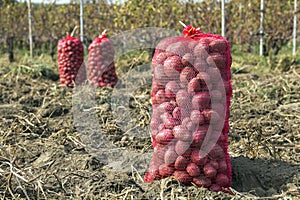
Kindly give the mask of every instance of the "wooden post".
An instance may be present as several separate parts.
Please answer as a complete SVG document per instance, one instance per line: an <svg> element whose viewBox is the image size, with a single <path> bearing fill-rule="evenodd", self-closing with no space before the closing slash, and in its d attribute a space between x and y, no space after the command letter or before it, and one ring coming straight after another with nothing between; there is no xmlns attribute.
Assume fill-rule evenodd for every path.
<svg viewBox="0 0 300 200"><path fill-rule="evenodd" d="M7 39L8 50L9 58L9 62L13 62L14 60L14 53L13 48L14 50L14 36L9 36Z"/></svg>
<svg viewBox="0 0 300 200"><path fill-rule="evenodd" d="M222 0L221 3L221 16L222 20L221 21L222 25L221 25L222 27L221 30L222 28L221 32L222 32L221 34L224 38L226 35L226 31L225 16L225 0Z"/></svg>
<svg viewBox="0 0 300 200"><path fill-rule="evenodd" d="M258 55L263 56L264 52L263 51L264 33L264 0L261 0L260 11L260 54Z"/></svg>
<svg viewBox="0 0 300 200"><path fill-rule="evenodd" d="M29 37L30 53L30 57L32 60L33 56L33 49L32 34L32 30L31 15L31 0L27 0L28 12L28 21Z"/></svg>
<svg viewBox="0 0 300 200"><path fill-rule="evenodd" d="M83 0L80 0L80 38L82 43L83 43L84 37L84 28L83 13Z"/></svg>
<svg viewBox="0 0 300 200"><path fill-rule="evenodd" d="M292 54L295 55L296 55L296 46L297 30L297 0L294 0L294 16L293 31L293 49Z"/></svg>

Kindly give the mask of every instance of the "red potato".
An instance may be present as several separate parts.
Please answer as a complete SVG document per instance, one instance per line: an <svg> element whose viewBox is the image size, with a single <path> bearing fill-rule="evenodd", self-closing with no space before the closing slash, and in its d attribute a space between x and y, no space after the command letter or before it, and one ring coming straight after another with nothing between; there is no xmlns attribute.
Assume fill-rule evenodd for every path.
<svg viewBox="0 0 300 200"><path fill-rule="evenodd" d="M222 189L219 185L215 184L212 184L209 189L212 191L217 192L222 191Z"/></svg>
<svg viewBox="0 0 300 200"><path fill-rule="evenodd" d="M197 46L195 46L193 54L197 57L204 58L204 59L207 58L208 54L209 48L208 44L205 42L201 43L198 43Z"/></svg>
<svg viewBox="0 0 300 200"><path fill-rule="evenodd" d="M168 81L168 77L166 75L164 71L164 66L161 64L157 64L154 69L154 77L157 82L161 85L166 85Z"/></svg>
<svg viewBox="0 0 300 200"><path fill-rule="evenodd" d="M188 48L183 41L180 41L169 45L166 49L166 52L172 53L174 55L182 57L183 56L187 53L189 53L189 49Z"/></svg>
<svg viewBox="0 0 300 200"><path fill-rule="evenodd" d="M223 95L220 91L216 90L212 90L211 92L210 90L211 101L214 102L221 102L222 100L226 100L225 99Z"/></svg>
<svg viewBox="0 0 300 200"><path fill-rule="evenodd" d="M201 171L199 167L194 163L189 163L186 168L186 170L190 176L195 177L199 176L201 173Z"/></svg>
<svg viewBox="0 0 300 200"><path fill-rule="evenodd" d="M154 164L156 163L152 162L151 162L149 167L146 172L144 179L145 182L153 182L154 180L158 180L162 177L159 174L158 166Z"/></svg>
<svg viewBox="0 0 300 200"><path fill-rule="evenodd" d="M115 68L114 60L114 56L115 52L112 41L104 34L100 36L95 38L88 48L89 53L88 60L88 68L89 70L88 77L92 85L97 86L114 87L117 83L118 79ZM97 73L94 72L96 71Z"/></svg>
<svg viewBox="0 0 300 200"><path fill-rule="evenodd" d="M193 65L195 69L199 72L203 72L207 71L207 70L209 67L206 61L206 59L198 57L197 56L194 62L194 65Z"/></svg>
<svg viewBox="0 0 300 200"><path fill-rule="evenodd" d="M206 89L202 87L203 85L202 86L201 81L200 79L195 77L196 78L191 79L189 83L188 84L188 92L190 95L194 95L197 92L199 92L203 90L204 89Z"/></svg>
<svg viewBox="0 0 300 200"><path fill-rule="evenodd" d="M170 98L174 98L175 97L177 92L179 91L180 87L177 83L176 81L170 81L166 84L165 88L165 92L166 96Z"/></svg>
<svg viewBox="0 0 300 200"><path fill-rule="evenodd" d="M191 145L193 147L201 147L202 144L206 135L206 133L202 131L198 131L200 130L193 132L193 141Z"/></svg>
<svg viewBox="0 0 300 200"><path fill-rule="evenodd" d="M181 63L182 61L183 66L187 66L192 67L194 62L195 56L194 58L193 54L189 53L186 53L186 54L182 56Z"/></svg>
<svg viewBox="0 0 300 200"><path fill-rule="evenodd" d="M189 52L194 52L194 49L197 45L199 43L193 40L189 40L188 43Z"/></svg>
<svg viewBox="0 0 300 200"><path fill-rule="evenodd" d="M222 187L228 187L230 186L230 182L228 176L227 176L224 174L217 174L215 181L217 185L221 186Z"/></svg>
<svg viewBox="0 0 300 200"><path fill-rule="evenodd" d="M160 90L165 90L165 87L164 86L160 84L154 79L152 83L152 89L151 93L154 94L155 94Z"/></svg>
<svg viewBox="0 0 300 200"><path fill-rule="evenodd" d="M219 163L217 161L213 160L212 159L209 163L214 169L218 170L219 168Z"/></svg>
<svg viewBox="0 0 300 200"><path fill-rule="evenodd" d="M164 129L162 130L157 134L155 138L157 142L161 144L165 144L165 145L167 144L174 139L174 137L172 131L173 130L168 129Z"/></svg>
<svg viewBox="0 0 300 200"><path fill-rule="evenodd" d="M209 73L203 72L199 72L196 77L199 79L200 79L200 80L202 87L208 88L210 90L212 89L212 85L210 77L208 74Z"/></svg>
<svg viewBox="0 0 300 200"><path fill-rule="evenodd" d="M209 153L209 156L214 159L223 159L224 157L224 150L217 144L216 143Z"/></svg>
<svg viewBox="0 0 300 200"><path fill-rule="evenodd" d="M174 165L176 170L185 170L187 166L190 162L188 159L182 156L178 156L176 160Z"/></svg>
<svg viewBox="0 0 300 200"><path fill-rule="evenodd" d="M193 110L191 113L190 118L192 122L193 123L197 125L203 125L205 123L205 119L202 113L198 110Z"/></svg>
<svg viewBox="0 0 300 200"><path fill-rule="evenodd" d="M164 120L166 120L173 117L172 116L170 113L166 112L162 112L161 116L160 114L160 118L164 123Z"/></svg>
<svg viewBox="0 0 300 200"><path fill-rule="evenodd" d="M156 157L162 160L164 160L165 154L166 150L167 152L167 147L166 149L165 145L157 145L152 149L154 150L153 155L153 157Z"/></svg>
<svg viewBox="0 0 300 200"><path fill-rule="evenodd" d="M179 181L184 184L188 185L191 184L191 183L193 179L186 171L182 171L176 170L174 173L174 177Z"/></svg>
<svg viewBox="0 0 300 200"><path fill-rule="evenodd" d="M180 76L180 82L182 86L186 87L191 80L192 79L195 77L196 77L197 73L194 68L188 67L186 67L181 71Z"/></svg>
<svg viewBox="0 0 300 200"><path fill-rule="evenodd" d="M219 103L212 103L212 107L211 109L217 113L218 113L219 117L220 115L220 121L223 117L224 119L225 113L225 106L223 104Z"/></svg>
<svg viewBox="0 0 300 200"><path fill-rule="evenodd" d="M211 185L211 180L208 178L204 176L197 176L199 177L194 177L193 179L193 183L199 187L204 187L209 188Z"/></svg>
<svg viewBox="0 0 300 200"><path fill-rule="evenodd" d="M219 69L215 67L216 68L212 67L208 67L206 71L207 73L210 77L211 82L213 85L213 86L217 84L215 83L220 83L218 82L222 81L222 77ZM213 88L217 90L219 89L215 88Z"/></svg>
<svg viewBox="0 0 300 200"><path fill-rule="evenodd" d="M164 102L160 104L157 108L157 111L158 109L160 113L162 113L166 112L171 114L173 111L175 107L172 103L168 102Z"/></svg>
<svg viewBox="0 0 300 200"><path fill-rule="evenodd" d="M209 43L209 51L213 53L217 52L220 53L225 53L227 51L228 47L226 41L227 40L220 39L216 39L218 40L214 40Z"/></svg>
<svg viewBox="0 0 300 200"><path fill-rule="evenodd" d="M217 172L217 171L212 165L208 164L206 164L205 166L204 164L203 170L204 174L208 177L212 178L216 176Z"/></svg>
<svg viewBox="0 0 300 200"><path fill-rule="evenodd" d="M84 63L84 54L83 45L80 40L81 39L75 38L73 37L68 34L66 38L59 40L57 48L58 54L58 67L60 78L60 84L63 85L70 87L73 87L75 82L75 78L76 78L76 83L80 84L84 82L86 78L86 71Z"/></svg>
<svg viewBox="0 0 300 200"><path fill-rule="evenodd" d="M219 163L219 167L218 171L221 172L226 172L228 168L227 169L227 164L225 160L220 160Z"/></svg>
<svg viewBox="0 0 300 200"><path fill-rule="evenodd" d="M193 123L190 119L185 125L190 132L192 132L196 131L199 126L199 124L197 124Z"/></svg>
<svg viewBox="0 0 300 200"><path fill-rule="evenodd" d="M176 139L184 141L192 141L192 133L185 127L187 126L181 125L177 125L179 126L175 126L173 129L173 134Z"/></svg>
<svg viewBox="0 0 300 200"><path fill-rule="evenodd" d="M197 93L193 96L192 101L192 106L194 110L201 110L205 109L210 108L210 105L211 101L209 92L201 92Z"/></svg>
<svg viewBox="0 0 300 200"><path fill-rule="evenodd" d="M155 95L155 99L158 105L159 104L160 104L167 101L167 96L166 98L165 91L163 90L158 90L156 94Z"/></svg>
<svg viewBox="0 0 300 200"><path fill-rule="evenodd" d="M226 57L220 54L211 54L207 57L206 61L210 67L217 67L221 72L226 69L227 61Z"/></svg>
<svg viewBox="0 0 300 200"><path fill-rule="evenodd" d="M188 109L192 106L190 106L191 99L189 93L184 90L179 90L176 94L176 101L179 107L181 107L183 109ZM181 114L183 114L182 112Z"/></svg>
<svg viewBox="0 0 300 200"><path fill-rule="evenodd" d="M181 71L184 67L181 61L181 57L175 55L175 56L168 57L164 62L165 72L165 74L169 77L174 77L173 72L174 74L173 70L175 70L176 70L177 74ZM171 68L172 70L170 70Z"/></svg>
<svg viewBox="0 0 300 200"><path fill-rule="evenodd" d="M169 37L165 38L158 43L155 49L157 50L155 51L161 52L165 52L165 51L169 45L173 43L178 42L178 40L182 39L181 38L180 36L176 36L174 37Z"/></svg>
<svg viewBox="0 0 300 200"><path fill-rule="evenodd" d="M191 142L187 142L179 140L178 140L175 145L175 151L178 155L182 155L189 150L189 148L191 144Z"/></svg>
<svg viewBox="0 0 300 200"><path fill-rule="evenodd" d="M193 149L194 151L193 147L191 147L187 149L182 155L183 156L186 158L188 158L190 160Z"/></svg>
<svg viewBox="0 0 300 200"><path fill-rule="evenodd" d="M179 107L175 107L173 111L172 115L174 119L181 120L181 108Z"/></svg>
<svg viewBox="0 0 300 200"><path fill-rule="evenodd" d="M185 117L182 121L181 124L185 126L190 120L190 118L189 117Z"/></svg>
<svg viewBox="0 0 300 200"><path fill-rule="evenodd" d="M167 57L168 57L167 53L163 52L159 52L161 53L155 53L152 60L152 65L159 64L163 64Z"/></svg>
<svg viewBox="0 0 300 200"><path fill-rule="evenodd" d="M219 122L220 118L219 114L215 111L209 109L207 110L203 110L202 113L205 119L205 120L211 124L217 124Z"/></svg>
<svg viewBox="0 0 300 200"><path fill-rule="evenodd" d="M203 156L204 153L199 150L200 149L196 149L192 152L191 157L192 162L200 166L202 166L206 164L208 160L207 156L205 155Z"/></svg>
<svg viewBox="0 0 300 200"><path fill-rule="evenodd" d="M174 172L175 171L174 167L169 166L165 164L161 165L159 167L159 173L162 177L166 177L171 176Z"/></svg>
<svg viewBox="0 0 300 200"><path fill-rule="evenodd" d="M180 120L175 119L172 117L165 119L164 122L164 127L168 129L172 129L176 126L180 124Z"/></svg>
<svg viewBox="0 0 300 200"><path fill-rule="evenodd" d="M165 164L169 165L174 164L174 163L178 156L174 150L170 149L168 149L165 153L164 158Z"/></svg>

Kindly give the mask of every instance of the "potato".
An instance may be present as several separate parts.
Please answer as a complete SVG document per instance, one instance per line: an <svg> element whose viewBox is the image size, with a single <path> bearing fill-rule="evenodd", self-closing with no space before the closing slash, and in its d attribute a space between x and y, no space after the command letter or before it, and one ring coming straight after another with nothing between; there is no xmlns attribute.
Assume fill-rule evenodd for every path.
<svg viewBox="0 0 300 200"><path fill-rule="evenodd" d="M159 173L162 177L166 177L171 176L174 172L175 171L174 167L169 166L165 164L161 165L159 167Z"/></svg>
<svg viewBox="0 0 300 200"><path fill-rule="evenodd" d="M187 166L190 162L188 159L182 156L178 156L176 160L174 165L176 170L185 170Z"/></svg>
<svg viewBox="0 0 300 200"><path fill-rule="evenodd" d="M201 174L201 170L200 169L196 164L191 162L191 163L188 164L186 168L186 170L190 176L195 177L199 176Z"/></svg>
<svg viewBox="0 0 300 200"><path fill-rule="evenodd" d="M185 87L187 86L191 79L194 79L192 78L196 77L197 73L195 69L190 67L186 67L181 71L180 76L180 81L182 86Z"/></svg>
<svg viewBox="0 0 300 200"><path fill-rule="evenodd" d="M217 171L212 165L208 164L206 164L205 166L204 164L203 170L204 174L208 177L212 178L216 176L217 172Z"/></svg>
<svg viewBox="0 0 300 200"><path fill-rule="evenodd" d="M179 181L184 184L189 185L190 185L193 179L186 171L182 171L176 170L174 173L174 177Z"/></svg>
<svg viewBox="0 0 300 200"><path fill-rule="evenodd" d="M179 126L175 126L173 129L173 134L176 139L184 141L192 141L192 133L185 127L187 126L181 125L177 125Z"/></svg>
<svg viewBox="0 0 300 200"><path fill-rule="evenodd" d="M202 166L206 164L208 160L207 156L202 154L204 153L202 152L198 149L195 149L192 153L191 157L191 161L196 164L200 166Z"/></svg>
<svg viewBox="0 0 300 200"><path fill-rule="evenodd" d="M217 184L222 187L228 187L230 186L230 182L228 176L227 176L224 174L217 174L215 181L216 183Z"/></svg>
<svg viewBox="0 0 300 200"><path fill-rule="evenodd" d="M165 52L158 52L160 53L155 53L152 59L152 65L159 64L163 64L167 57L167 53Z"/></svg>
<svg viewBox="0 0 300 200"><path fill-rule="evenodd" d="M179 141L176 142L175 147L175 152L179 155L183 155L189 148L191 144L191 142L187 142L179 140Z"/></svg>
<svg viewBox="0 0 300 200"><path fill-rule="evenodd" d="M201 110L205 109L210 108L211 99L210 98L210 94L207 92L199 92L195 94L192 99L192 106L193 110Z"/></svg>
<svg viewBox="0 0 300 200"><path fill-rule="evenodd" d="M205 119L202 113L198 110L194 110L191 112L190 119L192 122L193 123L197 125L197 126L202 125L205 123Z"/></svg>
<svg viewBox="0 0 300 200"><path fill-rule="evenodd" d="M193 179L193 183L199 187L204 187L209 188L211 185L211 180L208 178L202 175L203 176L199 175L201 176L195 177Z"/></svg>
<svg viewBox="0 0 300 200"><path fill-rule="evenodd" d="M218 192L222 190L222 188L217 184L212 184L209 189L214 192Z"/></svg>
<svg viewBox="0 0 300 200"><path fill-rule="evenodd" d="M226 72L223 70L227 70L226 68L227 64L227 60L225 56L217 53L215 54L211 54L207 57L206 62L208 63L209 67L216 67L222 72Z"/></svg>
<svg viewBox="0 0 300 200"><path fill-rule="evenodd" d="M162 130L157 134L155 138L158 143L163 144L167 144L174 139L174 137L172 131L173 130L168 129L164 129Z"/></svg>
<svg viewBox="0 0 300 200"><path fill-rule="evenodd" d="M188 66L192 67L194 62L195 57L194 56L194 55L190 53L187 53L183 55L181 61L181 62L183 65L184 66Z"/></svg>
<svg viewBox="0 0 300 200"><path fill-rule="evenodd" d="M165 163L165 164L169 165L174 164L174 163L178 156L174 150L170 149L168 149L165 153L164 159Z"/></svg>
<svg viewBox="0 0 300 200"><path fill-rule="evenodd" d="M167 83L165 87L165 92L166 96L170 98L174 98L176 95L176 94L180 88L180 86L178 85L176 81L171 81L167 82Z"/></svg>
<svg viewBox="0 0 300 200"><path fill-rule="evenodd" d="M216 39L218 40L214 40L209 43L209 51L215 53L213 52L225 53L227 51L228 47L226 41L227 40L220 39Z"/></svg>

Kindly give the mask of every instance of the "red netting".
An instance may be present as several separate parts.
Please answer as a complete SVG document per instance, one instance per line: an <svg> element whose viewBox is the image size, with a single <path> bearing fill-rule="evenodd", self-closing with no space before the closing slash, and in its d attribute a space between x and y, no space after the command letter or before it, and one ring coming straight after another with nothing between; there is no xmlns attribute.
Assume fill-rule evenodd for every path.
<svg viewBox="0 0 300 200"><path fill-rule="evenodd" d="M144 178L145 182L150 182L164 178L164 177L173 176L184 184L189 184L193 183L200 187L206 187L213 191L223 191L231 185L232 178L231 165L228 150L229 113L230 99L232 95L231 76L230 68L231 62L230 46L227 40L219 35L205 34L191 26L187 26L183 32L183 36L172 37L163 39L157 46L152 61L152 66L154 73L151 97L153 111L150 126L152 138L152 146L154 150L151 162Z"/></svg>
<svg viewBox="0 0 300 200"><path fill-rule="evenodd" d="M81 42L78 38L71 37L70 35L67 35L67 37L58 41L58 66L60 78L60 84L63 85L70 86L70 87L74 86L75 79L76 77L76 84L80 84L84 82L86 79L86 69L84 63L84 51L83 46Z"/></svg>
<svg viewBox="0 0 300 200"><path fill-rule="evenodd" d="M115 52L114 50L113 43L109 40L105 34L100 35L102 36L96 38L90 45L89 47L88 68L88 77L91 82L91 85L104 87L105 86L109 86L114 87L117 83L118 79L117 75L115 71L114 56Z"/></svg>

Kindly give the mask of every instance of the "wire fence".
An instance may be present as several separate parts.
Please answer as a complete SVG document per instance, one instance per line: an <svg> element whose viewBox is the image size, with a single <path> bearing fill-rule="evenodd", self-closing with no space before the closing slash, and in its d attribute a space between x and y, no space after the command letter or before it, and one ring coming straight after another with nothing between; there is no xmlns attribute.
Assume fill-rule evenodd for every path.
<svg viewBox="0 0 300 200"><path fill-rule="evenodd" d="M293 44L293 54L295 55L297 51L296 46L297 32L299 32L297 25L297 17L298 13L297 0L288 0L284 3L278 0L274 1L252 0L254 1L240 0L223 1L214 0L201 2L189 0L190 1L168 0L164 1L156 0L151 1L145 0L135 0L127 1L122 4L115 4L103 0L95 1L83 4L81 11L79 1L68 4L56 4L54 0L51 4L31 4L31 8L26 2L20 3L8 0L1 1L0 14L0 51L8 53L10 49L9 44L13 44L15 49L30 51L30 39L32 38L33 55L38 55L42 53L48 53L53 56L56 51L56 45L58 40L62 38L76 26L80 27L80 22L84 23L84 34L82 33L81 39L87 45L106 28L109 36L127 30L143 27L157 27L181 30L182 28L178 21L183 21L187 24L200 25L201 30L205 32L215 33L224 35L230 41L232 46L239 45L242 52L260 54L264 56L271 54L277 55L283 47L289 44ZM29 37L29 27L31 27L32 37ZM75 37L80 37L78 32ZM79 20L82 15L82 21ZM27 25L31 22L31 26ZM32 10L29 12L28 8Z"/></svg>

